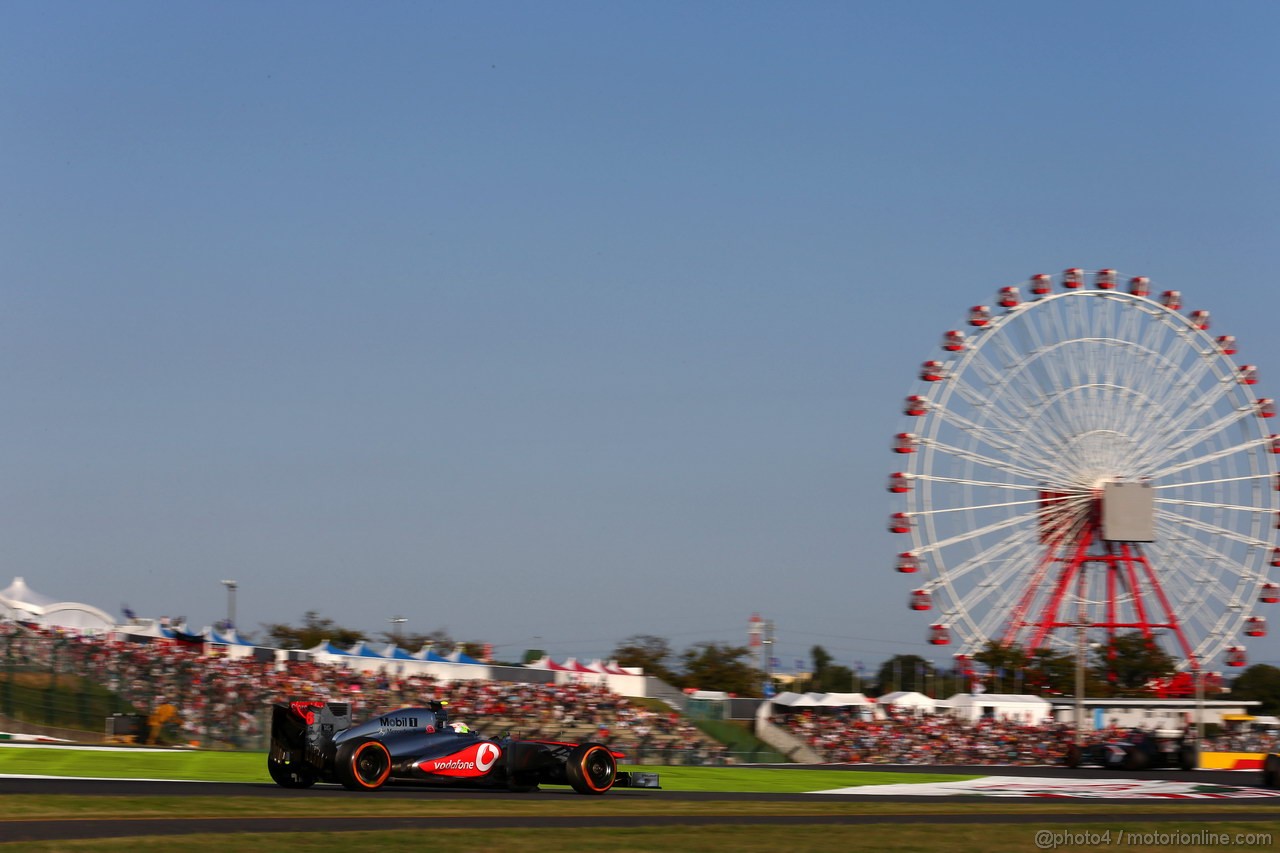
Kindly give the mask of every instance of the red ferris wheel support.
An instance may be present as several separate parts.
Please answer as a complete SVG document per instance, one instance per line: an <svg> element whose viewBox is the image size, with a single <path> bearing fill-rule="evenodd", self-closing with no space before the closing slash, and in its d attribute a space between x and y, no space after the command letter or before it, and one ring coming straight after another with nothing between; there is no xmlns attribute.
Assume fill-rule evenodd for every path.
<svg viewBox="0 0 1280 853"><path fill-rule="evenodd" d="M1144 553L1141 542L1103 538L1102 522L1105 490L1099 490L1088 499L1087 510L1076 517L1065 534L1061 528L1063 510L1071 496L1061 493L1041 492L1041 529L1045 550L1007 624L1000 643L1009 646L1028 636L1025 648L1029 654L1043 648L1050 633L1056 629L1079 628L1083 622L1090 629L1105 630L1109 643L1119 630L1135 630L1154 644L1156 630L1170 630L1185 658L1195 664L1194 652L1158 577ZM1104 619L1087 621L1081 614L1071 615L1070 602L1082 602L1092 589L1102 592ZM1091 585L1087 574L1091 568L1099 566L1105 578ZM1048 581L1052 580L1051 587L1044 595ZM1044 599L1037 609L1034 602Z"/></svg>

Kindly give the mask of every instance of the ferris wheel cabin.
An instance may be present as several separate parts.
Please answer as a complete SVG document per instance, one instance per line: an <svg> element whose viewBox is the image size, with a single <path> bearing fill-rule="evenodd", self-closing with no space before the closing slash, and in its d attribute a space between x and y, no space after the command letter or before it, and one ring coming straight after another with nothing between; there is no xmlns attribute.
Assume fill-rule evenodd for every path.
<svg viewBox="0 0 1280 853"><path fill-rule="evenodd" d="M908 416L915 417L926 415L930 410L930 404L927 397L920 395L911 395L906 398L903 409L903 413Z"/></svg>
<svg viewBox="0 0 1280 853"><path fill-rule="evenodd" d="M921 380L928 382L937 382L946 379L947 375L947 367L945 363L937 360L931 360L923 362L920 375Z"/></svg>
<svg viewBox="0 0 1280 853"><path fill-rule="evenodd" d="M887 490L892 493L903 494L912 490L911 475L904 472L894 472L889 476Z"/></svg>
<svg viewBox="0 0 1280 853"><path fill-rule="evenodd" d="M974 306L970 309L968 322L972 326L981 328L989 325L991 318L991 311L989 307L985 305Z"/></svg>

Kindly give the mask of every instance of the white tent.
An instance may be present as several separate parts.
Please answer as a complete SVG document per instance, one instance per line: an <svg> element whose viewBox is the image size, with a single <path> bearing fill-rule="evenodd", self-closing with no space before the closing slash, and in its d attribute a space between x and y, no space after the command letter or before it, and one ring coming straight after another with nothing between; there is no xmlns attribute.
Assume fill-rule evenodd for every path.
<svg viewBox="0 0 1280 853"><path fill-rule="evenodd" d="M862 693L819 693L813 692L802 694L787 691L777 695L769 701L773 704L795 709L804 708L853 708L868 714L874 709L874 703Z"/></svg>
<svg viewBox="0 0 1280 853"><path fill-rule="evenodd" d="M870 706L872 702L864 693L830 693L824 694L818 704L824 707L857 707Z"/></svg>
<svg viewBox="0 0 1280 853"><path fill-rule="evenodd" d="M0 617L37 624L45 628L68 629L83 633L99 633L111 630L116 623L109 615L97 607L79 602L63 601L36 592L30 588L22 577L16 577L9 587L0 592Z"/></svg>
<svg viewBox="0 0 1280 853"><path fill-rule="evenodd" d="M824 694L812 692L808 692L802 695L791 694L795 697L788 703L792 708L810 708L820 706L820 702Z"/></svg>
<svg viewBox="0 0 1280 853"><path fill-rule="evenodd" d="M876 702L881 708L886 709L908 710L917 716L935 711L937 704L935 700L921 693L914 691L895 691L880 697Z"/></svg>
<svg viewBox="0 0 1280 853"><path fill-rule="evenodd" d="M985 717L1003 721L1009 721L1030 725L1039 724L1051 715L1051 704L1046 700L1033 695L1017 694L955 694L946 703L951 709L951 713L958 718L973 722Z"/></svg>

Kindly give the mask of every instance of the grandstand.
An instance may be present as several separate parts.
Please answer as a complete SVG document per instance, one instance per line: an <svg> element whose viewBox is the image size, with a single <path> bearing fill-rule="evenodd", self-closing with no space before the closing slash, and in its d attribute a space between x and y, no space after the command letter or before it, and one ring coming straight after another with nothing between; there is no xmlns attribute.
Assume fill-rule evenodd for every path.
<svg viewBox="0 0 1280 853"><path fill-rule="evenodd" d="M184 641L180 638L71 634L16 622L0 623L0 731L53 735L79 741L118 738L168 745L196 745L208 748L266 749L271 704L296 699L339 699L350 702L357 716L434 699L449 701L452 715L492 737L508 735L577 741L599 740L627 752L634 763L704 763L729 761L725 746L701 731L675 707L650 698L625 696L613 689L610 680L629 685L646 680L641 674L492 666L460 662L428 662L442 674L407 669L401 660L384 656L380 667L361 655L232 654L222 644ZM89 702L90 685L98 691Z"/></svg>

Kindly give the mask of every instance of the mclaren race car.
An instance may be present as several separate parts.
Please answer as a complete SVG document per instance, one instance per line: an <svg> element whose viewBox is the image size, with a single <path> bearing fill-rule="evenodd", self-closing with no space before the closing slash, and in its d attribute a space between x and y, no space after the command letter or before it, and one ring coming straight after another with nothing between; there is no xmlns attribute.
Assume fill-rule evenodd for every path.
<svg viewBox="0 0 1280 853"><path fill-rule="evenodd" d="M353 725L348 702L298 701L274 705L268 768L271 777L280 787L305 788L320 782L334 782L356 791L375 791L392 779L429 784L492 788L523 792L535 790L542 784L570 785L578 793L600 795L615 787L659 788L657 774L617 771L617 759L624 756L602 744L486 738L460 724L449 725L446 702L433 701L426 707L405 707Z"/></svg>
<svg viewBox="0 0 1280 853"><path fill-rule="evenodd" d="M1161 768L1195 769L1198 765L1198 752L1195 742L1182 736L1163 737L1153 733L1136 730L1129 733L1081 745L1071 744L1066 751L1065 763L1068 767L1093 766L1130 771Z"/></svg>

